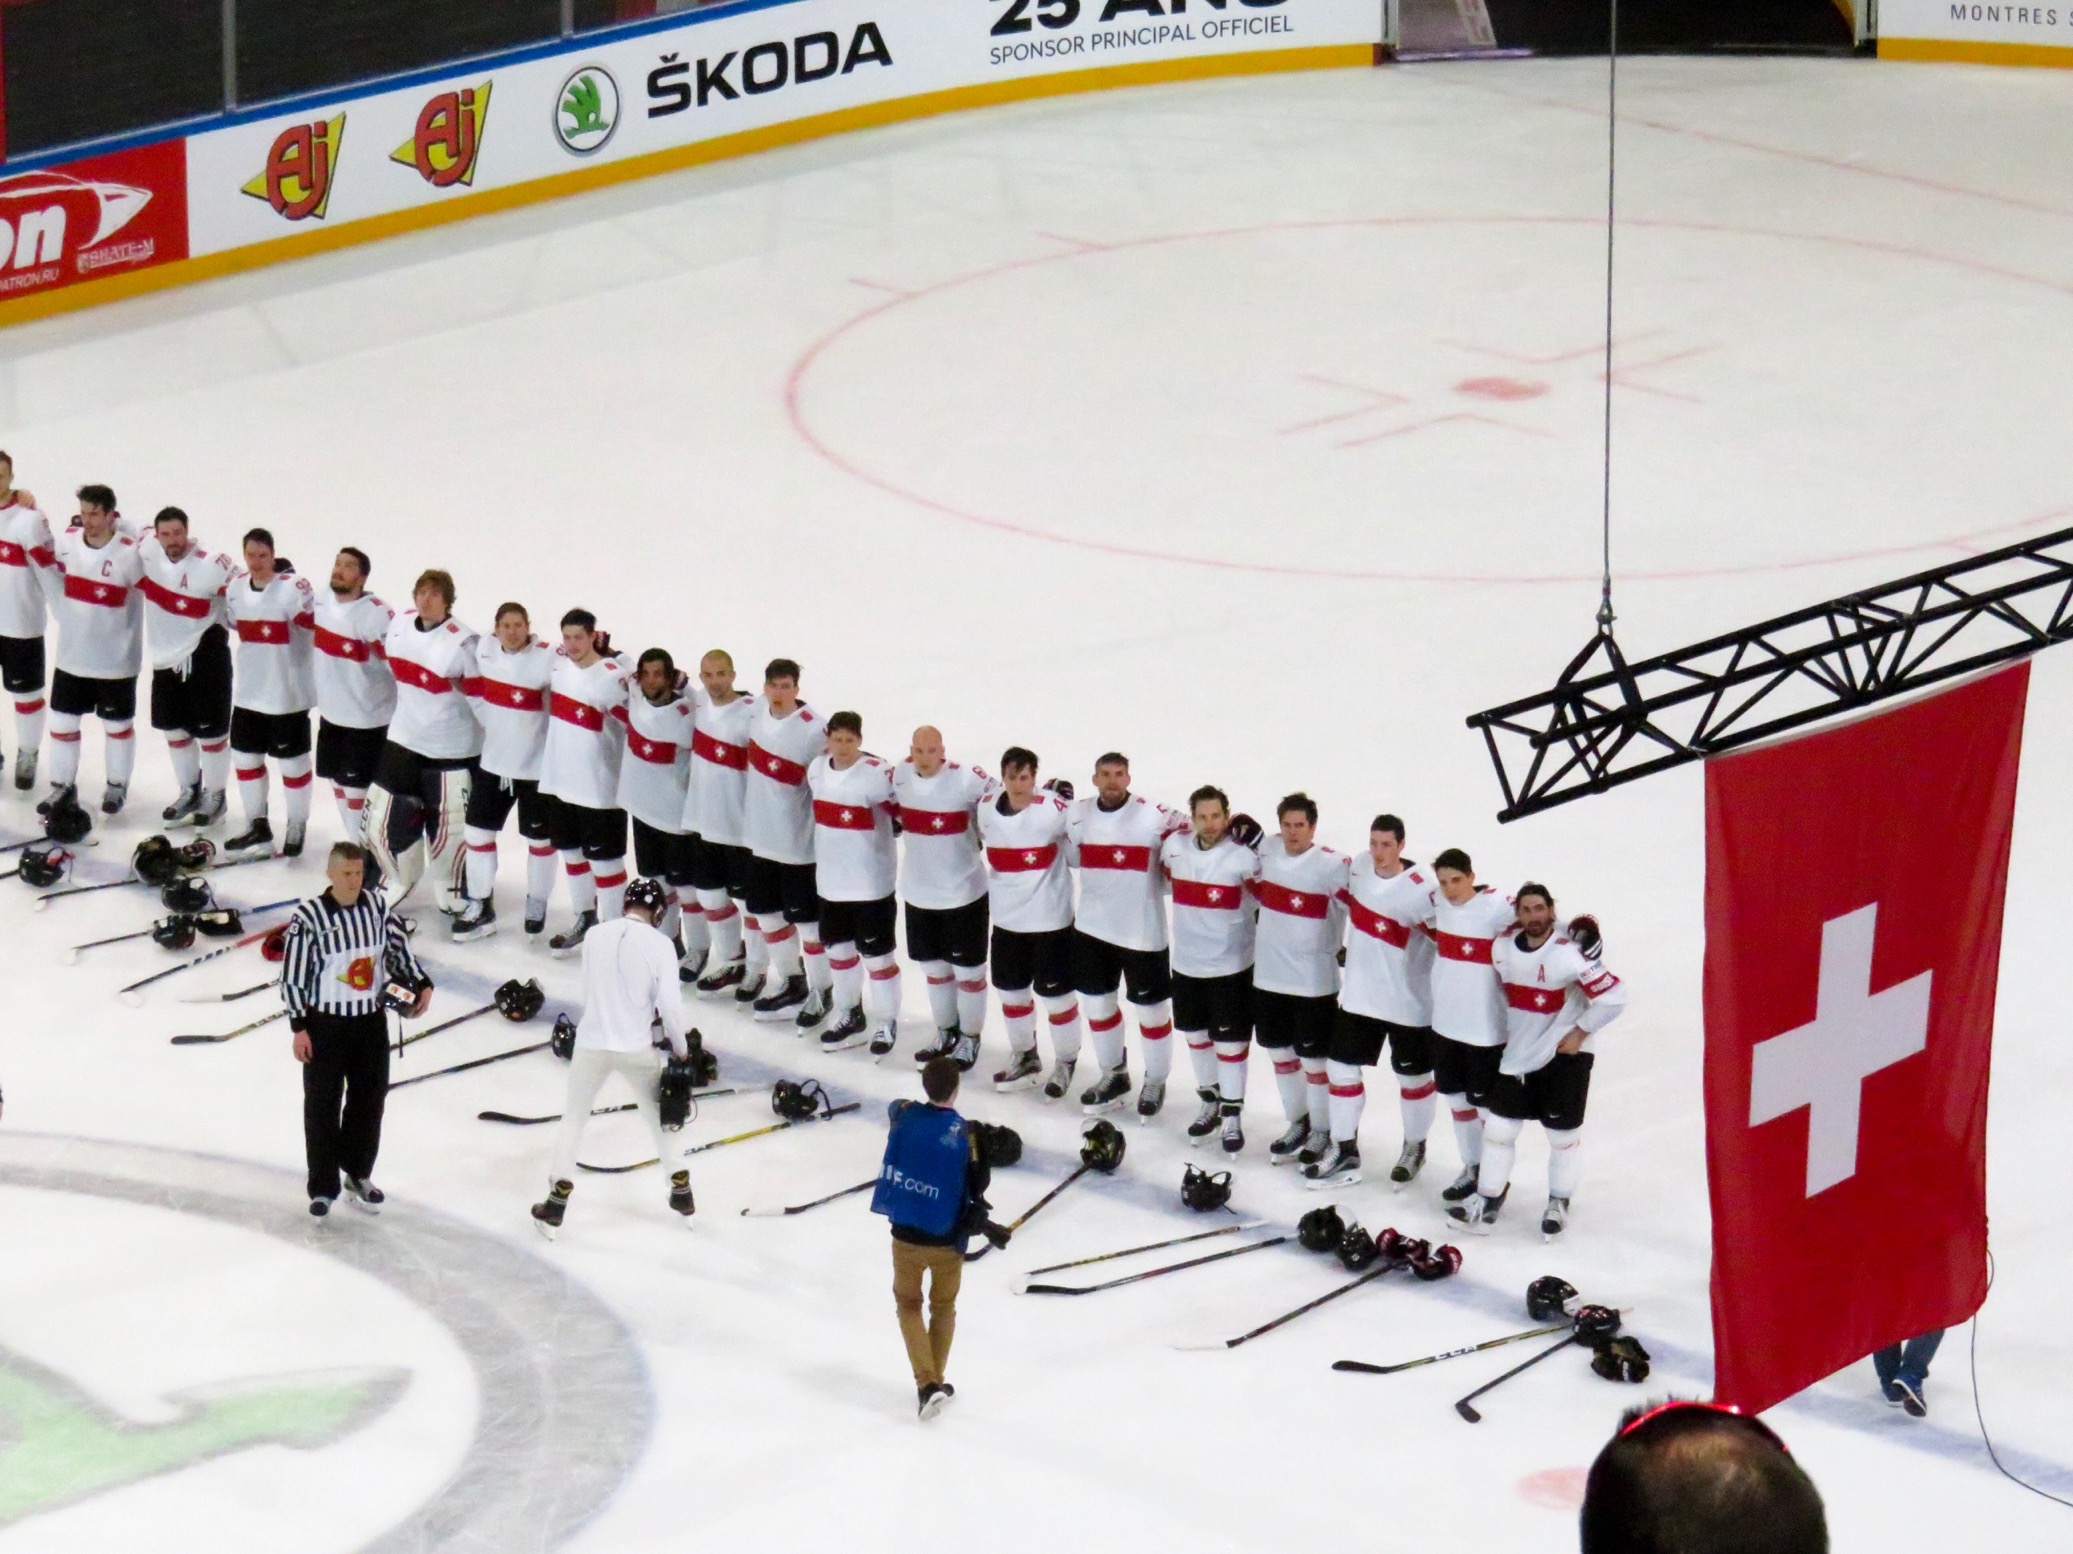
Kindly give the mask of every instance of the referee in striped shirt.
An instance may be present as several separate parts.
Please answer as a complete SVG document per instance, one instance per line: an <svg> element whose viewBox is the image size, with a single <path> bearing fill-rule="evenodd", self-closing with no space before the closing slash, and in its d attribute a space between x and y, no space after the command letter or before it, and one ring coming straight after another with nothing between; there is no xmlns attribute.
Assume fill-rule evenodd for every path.
<svg viewBox="0 0 2073 1554"><path fill-rule="evenodd" d="M385 1195L371 1182L389 1080L390 1047L383 1003L384 988L393 982L415 991L414 1014L424 1014L432 995L432 981L411 952L404 924L380 891L364 889L366 849L343 841L332 848L325 867L330 886L321 896L302 902L287 925L282 989L292 1029L294 1055L303 1065L304 1123L311 1216L327 1217L343 1183L361 1208L377 1213Z"/></svg>

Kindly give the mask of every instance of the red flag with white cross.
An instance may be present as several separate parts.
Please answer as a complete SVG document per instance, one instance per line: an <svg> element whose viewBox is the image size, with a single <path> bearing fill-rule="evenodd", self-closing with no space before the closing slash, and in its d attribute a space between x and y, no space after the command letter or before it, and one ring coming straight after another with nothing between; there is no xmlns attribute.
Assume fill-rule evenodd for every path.
<svg viewBox="0 0 2073 1554"><path fill-rule="evenodd" d="M1708 761L1704 1077L1713 1239L1712 1297L1718 1399L1751 1410L1765 1408L1887 1344L1967 1320L1986 1295L1985 1143L1990 1047L2028 668L2024 663L1852 723Z"/></svg>

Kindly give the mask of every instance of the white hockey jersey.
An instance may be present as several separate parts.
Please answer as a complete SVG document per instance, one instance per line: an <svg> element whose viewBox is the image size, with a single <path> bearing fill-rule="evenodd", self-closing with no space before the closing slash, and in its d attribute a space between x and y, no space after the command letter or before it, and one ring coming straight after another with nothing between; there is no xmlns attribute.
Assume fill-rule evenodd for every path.
<svg viewBox="0 0 2073 1554"><path fill-rule="evenodd" d="M137 550L143 568L139 586L145 600L146 633L153 670L181 668L189 662L204 633L227 620L225 594L240 570L227 554L192 545L178 561L170 559L154 533L140 539Z"/></svg>
<svg viewBox="0 0 2073 1554"><path fill-rule="evenodd" d="M1171 967L1175 973L1196 978L1222 977L1244 971L1254 964L1258 907L1250 887L1260 874L1260 858L1249 848L1227 836L1211 848L1203 849L1190 833L1170 835L1161 846L1161 860L1170 884L1172 903Z"/></svg>
<svg viewBox="0 0 2073 1554"><path fill-rule="evenodd" d="M1074 801L1069 812L1069 832L1080 874L1076 926L1086 934L1123 948L1147 952L1167 948L1166 878L1159 852L1167 838L1189 829L1186 818L1163 805L1131 794L1114 810L1103 809L1097 796Z"/></svg>
<svg viewBox="0 0 2073 1554"><path fill-rule="evenodd" d="M352 600L341 600L328 589L318 596L314 613L315 685L317 708L325 724L354 729L387 728L396 706L396 684L383 647L395 620L395 611L374 595L364 593Z"/></svg>
<svg viewBox="0 0 2073 1554"><path fill-rule="evenodd" d="M634 685L617 715L626 724L626 747L619 771L617 805L634 818L664 833L681 834L689 774L694 708L691 701L676 693L659 707Z"/></svg>
<svg viewBox="0 0 2073 1554"><path fill-rule="evenodd" d="M28 506L16 491L0 509L0 637L28 638L44 636L46 623L47 577L55 584L55 538L47 517L38 509Z"/></svg>
<svg viewBox="0 0 2073 1554"><path fill-rule="evenodd" d="M809 767L807 783L812 797L817 892L823 899L839 901L875 901L894 895L897 866L892 818L895 808L892 768L877 757L864 754L843 769L836 769L826 754L815 759Z"/></svg>
<svg viewBox="0 0 2073 1554"><path fill-rule="evenodd" d="M1430 918L1437 890L1431 870L1408 864L1391 878L1378 876L1372 856L1364 851L1351 860L1348 885L1343 895L1349 922L1340 1004L1347 1012L1413 1028L1430 1027L1432 1016L1431 970L1434 957L1433 942L1421 925Z"/></svg>
<svg viewBox="0 0 2073 1554"><path fill-rule="evenodd" d="M684 828L714 845L737 846L744 844L744 805L749 757L750 727L754 714L753 698L739 694L726 704L715 703L701 686L691 690L693 709L692 761L685 807Z"/></svg>
<svg viewBox="0 0 2073 1554"><path fill-rule="evenodd" d="M475 669L465 684L481 731L480 767L486 774L512 780L539 779L549 725L548 694L558 651L536 638L518 653L509 652L494 635L478 638Z"/></svg>
<svg viewBox="0 0 2073 1554"><path fill-rule="evenodd" d="M623 658L603 655L587 666L579 666L558 649L549 688L549 722L540 778L541 790L571 804L593 809L617 809L618 781L628 723L620 714L626 706L633 667Z"/></svg>
<svg viewBox="0 0 2073 1554"><path fill-rule="evenodd" d="M782 863L797 864L813 862L813 815L806 777L811 762L825 750L825 726L803 701L782 720L773 716L764 696L752 698L744 815L744 838L754 856Z"/></svg>
<svg viewBox="0 0 2073 1554"><path fill-rule="evenodd" d="M52 605L58 639L54 666L68 674L88 678L135 678L142 666L142 564L134 540L115 534L99 549L88 546L83 529L71 529L55 538L54 553L62 582Z"/></svg>
<svg viewBox="0 0 2073 1554"><path fill-rule="evenodd" d="M1535 949L1524 948L1517 934L1501 936L1493 947L1493 965L1505 996L1508 1039L1500 1068L1505 1074L1524 1075L1542 1068L1555 1056L1561 1040L1574 1027L1587 1032L1581 1050L1593 1049L1595 1033L1616 1019L1628 1003L1628 992L1619 978L1566 937L1553 932Z"/></svg>
<svg viewBox="0 0 2073 1554"><path fill-rule="evenodd" d="M275 715L307 711L314 705L314 670L313 657L314 593L307 579L297 575L277 575L263 588L255 586L250 574L241 574L226 592L226 606L237 640L234 705L255 712Z"/></svg>
<svg viewBox="0 0 2073 1554"><path fill-rule="evenodd" d="M964 906L988 894L987 874L977 826L978 811L998 796L998 784L981 768L946 761L933 775L921 776L910 760L893 767L892 784L902 830L902 855L898 888L904 902L925 910L946 910Z"/></svg>
<svg viewBox="0 0 2073 1554"><path fill-rule="evenodd" d="M977 819L987 866L992 927L1027 933L1051 931L1072 925L1073 898L1068 856L1069 808L1065 800L1041 791L1020 812L1008 812L1004 796L979 808Z"/></svg>
<svg viewBox="0 0 2073 1554"><path fill-rule="evenodd" d="M1348 858L1331 848L1314 844L1300 855L1291 855L1278 834L1263 839L1260 849L1261 872L1252 887L1261 909L1256 932L1254 986L1260 990L1307 997L1332 996L1338 987L1337 953L1343 933L1344 905L1339 898L1348 878Z"/></svg>
<svg viewBox="0 0 2073 1554"><path fill-rule="evenodd" d="M468 696L468 682L476 672L476 632L449 616L438 625L420 629L420 616L415 609L399 612L388 634L383 648L395 681L396 703L388 731L388 740L423 757L434 759L463 759L480 754L482 736Z"/></svg>
<svg viewBox="0 0 2073 1554"><path fill-rule="evenodd" d="M1515 914L1511 899L1482 889L1465 904L1457 907L1436 891L1431 904L1431 927L1437 950L1431 973L1432 1028L1440 1034L1469 1045L1498 1046L1507 1040L1503 996L1491 963L1494 942L1513 928Z"/></svg>

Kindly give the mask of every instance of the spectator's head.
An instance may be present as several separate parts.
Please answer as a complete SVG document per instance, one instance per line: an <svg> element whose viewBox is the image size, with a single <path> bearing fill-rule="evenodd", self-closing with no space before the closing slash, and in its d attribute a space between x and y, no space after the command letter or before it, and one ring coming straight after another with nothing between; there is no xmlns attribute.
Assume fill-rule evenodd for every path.
<svg viewBox="0 0 2073 1554"><path fill-rule="evenodd" d="M955 1098L959 1087L960 1071L956 1063L948 1057L934 1057L923 1066L921 1077L924 1091L929 1101L937 1105L947 1105Z"/></svg>
<svg viewBox="0 0 2073 1554"><path fill-rule="evenodd" d="M1580 1523L1582 1554L1825 1554L1829 1546L1822 1501L1814 1485L1768 1426L1731 1410L1704 1403L1675 1402L1630 1411L1590 1469Z"/></svg>

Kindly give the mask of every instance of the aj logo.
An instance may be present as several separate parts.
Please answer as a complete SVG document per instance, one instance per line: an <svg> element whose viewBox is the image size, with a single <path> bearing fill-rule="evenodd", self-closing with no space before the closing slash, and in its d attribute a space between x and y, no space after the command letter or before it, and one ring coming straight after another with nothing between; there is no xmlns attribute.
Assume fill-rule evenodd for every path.
<svg viewBox="0 0 2073 1554"><path fill-rule="evenodd" d="M391 153L391 161L414 167L423 180L437 189L472 184L493 83L486 81L479 86L440 93L421 108L412 138Z"/></svg>
<svg viewBox="0 0 2073 1554"><path fill-rule="evenodd" d="M165 1424L143 1425L116 1415L72 1382L21 1357L0 1350L0 1528L44 1512L253 1447L273 1444L311 1451L344 1439L387 1411L406 1385L409 1373L399 1370L337 1371L243 1380L168 1398L179 1412Z"/></svg>
<svg viewBox="0 0 2073 1554"><path fill-rule="evenodd" d="M360 991L370 990L374 984L374 961L364 956L352 961L339 979L349 986Z"/></svg>
<svg viewBox="0 0 2073 1554"><path fill-rule="evenodd" d="M343 113L330 120L292 126L276 137L262 173L242 186L243 193L266 201L277 214L290 221L325 217L347 117Z"/></svg>

